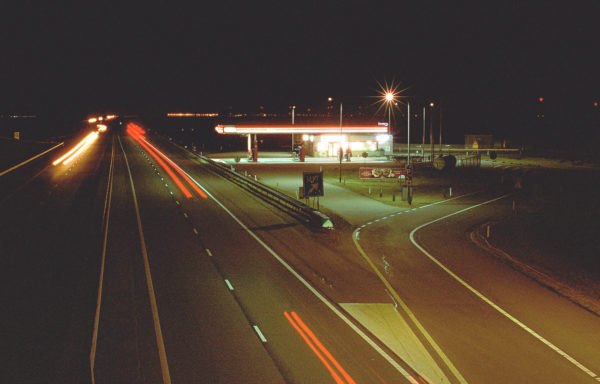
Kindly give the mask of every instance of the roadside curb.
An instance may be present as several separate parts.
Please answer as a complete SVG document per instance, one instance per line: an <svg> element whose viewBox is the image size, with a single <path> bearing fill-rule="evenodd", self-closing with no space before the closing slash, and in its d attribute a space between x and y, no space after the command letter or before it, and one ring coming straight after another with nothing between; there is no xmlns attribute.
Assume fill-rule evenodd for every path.
<svg viewBox="0 0 600 384"><path fill-rule="evenodd" d="M526 275L545 287L555 292L587 310L595 314L600 316L600 302L597 300L584 294L578 290L533 267L517 259L503 250L493 246L487 240L482 233L487 226L493 227L497 222L485 222L467 235L474 244L510 265L514 269Z"/></svg>

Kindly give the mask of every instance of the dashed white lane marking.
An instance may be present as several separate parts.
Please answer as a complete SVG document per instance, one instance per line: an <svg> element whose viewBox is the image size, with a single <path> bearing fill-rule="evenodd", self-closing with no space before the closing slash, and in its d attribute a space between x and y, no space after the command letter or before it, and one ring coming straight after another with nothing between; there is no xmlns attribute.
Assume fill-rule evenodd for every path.
<svg viewBox="0 0 600 384"><path fill-rule="evenodd" d="M193 231L195 235L198 235L198 230L195 228L193 228Z"/></svg>
<svg viewBox="0 0 600 384"><path fill-rule="evenodd" d="M212 257L213 256L211 252L207 247L206 250L206 251L208 255Z"/></svg>
<svg viewBox="0 0 600 384"><path fill-rule="evenodd" d="M420 208L424 208L436 205L447 202L453 200L469 196L480 192L481 191L478 191L474 192L458 196L457 196L453 198L442 200L432 203L421 206L403 211L399 211L388 215L382 218L375 219L374 222L378 222L378 221L387 219L389 217L387 216L392 217L396 215L400 215L406 212L409 212L414 211ZM370 225L373 224L373 221L362 225L360 228L364 228L366 225Z"/></svg>
<svg viewBox="0 0 600 384"><path fill-rule="evenodd" d="M224 280L230 291L234 291L234 289L232 285L229 281L230 280L226 279Z"/></svg>
<svg viewBox="0 0 600 384"><path fill-rule="evenodd" d="M412 230L409 237L411 242L427 257L462 285L486 303L531 335L537 339L581 370L596 380L600 382L600 377L592 371L586 367L562 350L517 319L499 306L493 302L462 279L439 261L414 240L414 234L419 230L434 223L438 222L452 216L460 214L483 205L491 203L509 196L508 194L466 208L444 216L421 225Z"/></svg>
<svg viewBox="0 0 600 384"><path fill-rule="evenodd" d="M187 173L183 171L199 188L203 189L205 193L227 213L254 239L296 278L316 297L334 313L369 345L376 351L392 366L407 379L412 376L400 365L384 350L359 328L342 312L324 296L311 285L271 248L253 232L236 216L207 190Z"/></svg>
<svg viewBox="0 0 600 384"><path fill-rule="evenodd" d="M259 337L262 342L265 343L267 342L267 339L266 339L257 325L253 325L253 327L255 331Z"/></svg>
<svg viewBox="0 0 600 384"><path fill-rule="evenodd" d="M188 218L188 214L184 212L184 214L183 214L185 218Z"/></svg>
<svg viewBox="0 0 600 384"><path fill-rule="evenodd" d="M180 205L180 203L177 199L176 201L176 204L179 205Z"/></svg>

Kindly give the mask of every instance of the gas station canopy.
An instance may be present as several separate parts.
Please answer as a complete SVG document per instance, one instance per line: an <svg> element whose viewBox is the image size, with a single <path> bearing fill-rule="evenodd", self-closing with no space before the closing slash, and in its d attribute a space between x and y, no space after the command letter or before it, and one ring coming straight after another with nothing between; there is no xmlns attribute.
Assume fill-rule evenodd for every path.
<svg viewBox="0 0 600 384"><path fill-rule="evenodd" d="M378 125L366 126L303 126L299 125L279 126L253 126L219 125L215 126L215 131L220 134L317 134L332 133L336 134L363 133L388 133L388 127L387 123L379 123Z"/></svg>

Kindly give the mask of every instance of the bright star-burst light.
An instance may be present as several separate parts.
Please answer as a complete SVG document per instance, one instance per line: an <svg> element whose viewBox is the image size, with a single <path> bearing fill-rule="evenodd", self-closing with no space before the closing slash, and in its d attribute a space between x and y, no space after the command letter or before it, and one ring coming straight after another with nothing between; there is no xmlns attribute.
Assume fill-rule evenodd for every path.
<svg viewBox="0 0 600 384"><path fill-rule="evenodd" d="M390 84L386 80L382 83L378 81L378 87L377 91L378 95L372 97L376 99L373 104L377 104L377 109L375 113L377 115L384 112L387 118L388 111L391 112L392 120L395 119L396 112L403 113L401 106L405 104L403 100L405 97L404 93L409 89L407 88L401 88L401 82L392 81Z"/></svg>

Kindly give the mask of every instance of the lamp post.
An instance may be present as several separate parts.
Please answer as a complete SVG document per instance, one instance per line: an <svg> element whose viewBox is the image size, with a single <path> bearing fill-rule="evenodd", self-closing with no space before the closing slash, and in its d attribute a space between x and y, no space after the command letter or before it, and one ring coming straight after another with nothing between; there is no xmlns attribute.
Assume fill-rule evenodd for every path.
<svg viewBox="0 0 600 384"><path fill-rule="evenodd" d="M388 105L388 129L390 133L391 131L391 112L392 102L393 102L395 98L395 94L391 92L387 92L385 95L385 101Z"/></svg>
<svg viewBox="0 0 600 384"><path fill-rule="evenodd" d="M392 103L394 103L396 95L392 92L387 92L385 93L384 98L384 102L387 103L388 107L388 132L390 135L392 131L391 128L391 113ZM393 140L392 142L392 155L393 153Z"/></svg>
<svg viewBox="0 0 600 384"><path fill-rule="evenodd" d="M439 103L439 147L440 157L442 154L442 110L441 103Z"/></svg>
<svg viewBox="0 0 600 384"><path fill-rule="evenodd" d="M411 103L407 102L407 165L410 165L410 116L410 104Z"/></svg>
<svg viewBox="0 0 600 384"><path fill-rule="evenodd" d="M435 154L434 153L435 149L434 144L434 138L432 120L433 115L431 112L429 121L430 123L430 143L431 147L430 156L431 163L433 164ZM430 102L429 106L432 108L435 106L434 102Z"/></svg>
<svg viewBox="0 0 600 384"><path fill-rule="evenodd" d="M340 119L340 133L339 137L340 141L338 152L339 160L340 164L339 165L339 181L341 184L342 180L342 160L343 156L342 141L342 123L343 109L343 105L341 101L340 104L340 111L339 115Z"/></svg>
<svg viewBox="0 0 600 384"><path fill-rule="evenodd" d="M422 138L422 145L421 149L422 155L422 160L420 161L424 162L424 147L425 141L426 123L426 107L423 107L423 119Z"/></svg>
<svg viewBox="0 0 600 384"><path fill-rule="evenodd" d="M292 107L291 118L291 122L292 126L294 126L295 120L295 111L296 107L294 104ZM294 141L294 134L292 131L292 153L293 153L295 149L294 146L295 142Z"/></svg>

